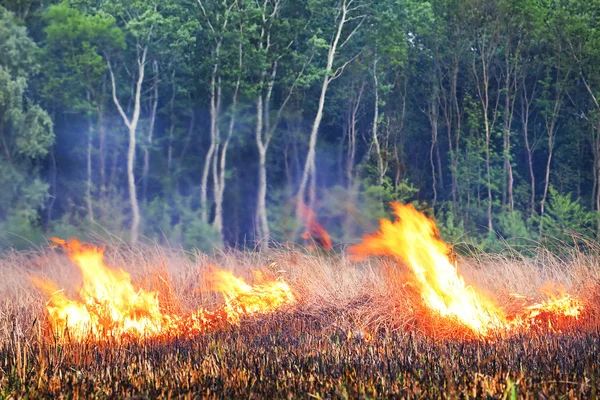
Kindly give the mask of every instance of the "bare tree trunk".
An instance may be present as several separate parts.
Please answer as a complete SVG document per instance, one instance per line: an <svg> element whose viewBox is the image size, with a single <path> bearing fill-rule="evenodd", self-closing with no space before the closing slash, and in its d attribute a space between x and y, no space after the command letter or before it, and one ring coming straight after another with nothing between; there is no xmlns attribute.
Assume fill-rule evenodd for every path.
<svg viewBox="0 0 600 400"><path fill-rule="evenodd" d="M219 184L220 184L218 167L219 169L219 157L221 146L221 134L220 127L217 125L215 140L216 144L212 159L212 171L213 193L213 198L216 204L216 199L220 191ZM222 107L222 81L220 76L217 85L217 115L220 116ZM220 222L222 228L222 219Z"/></svg>
<svg viewBox="0 0 600 400"><path fill-rule="evenodd" d="M377 65L378 61L375 54L375 59L373 63L373 69L374 91L375 96L374 109L374 113L372 127L372 131L373 141L375 148L377 160L378 172L378 180L377 182L380 187L383 187L383 182L385 173L384 168L384 163L382 151L378 135L379 113L379 89L377 73Z"/></svg>
<svg viewBox="0 0 600 400"><path fill-rule="evenodd" d="M356 154L357 132L356 127L358 111L360 107L362 96L367 81L363 80L361 86L357 94L353 93L350 103L348 134L348 147L346 165L347 190L348 196L346 217L344 223L344 241L349 240L352 236L356 211L356 206L358 195L358 191L360 183L354 171Z"/></svg>
<svg viewBox="0 0 600 400"><path fill-rule="evenodd" d="M357 137L356 128L357 116L366 82L363 80L357 95L353 95L350 105L350 109L348 132L348 146L346 164L346 170L347 188L353 187L353 182L355 178L354 171L356 153Z"/></svg>
<svg viewBox="0 0 600 400"><path fill-rule="evenodd" d="M103 208L106 207L107 195L108 190L106 180L106 151L105 147L106 137L106 128L104 120L104 111L103 100L96 101L96 110L98 118L99 146L99 162L100 184L100 203ZM104 99L104 95L106 91L106 79L103 77L102 94L102 99ZM104 208L103 212L107 212Z"/></svg>
<svg viewBox="0 0 600 400"><path fill-rule="evenodd" d="M433 80L431 84L431 91L430 96L427 102L426 108L421 108L421 110L427 117L430 123L431 129L431 142L429 154L429 159L432 177L432 190L433 192L432 207L434 211L437 203L438 187L440 187L438 179L442 180L441 171L441 166L439 154L438 140L439 122L440 96L440 80L437 59L433 69Z"/></svg>
<svg viewBox="0 0 600 400"><path fill-rule="evenodd" d="M401 154L404 148L404 139L402 136L405 124L407 97L407 91L408 81L405 77L402 87L402 90L400 96L400 104L401 104L399 117L397 121L397 133L395 137L394 150L394 162L395 166L394 187L397 188L400 184L403 175L402 171L404 168L402 167Z"/></svg>
<svg viewBox="0 0 600 400"><path fill-rule="evenodd" d="M218 103L221 101L218 99L217 82L217 77L219 66L219 54L221 42L218 40L216 47L215 56L216 54L216 60L211 75L211 81L210 90L211 94L210 107L210 132L211 142L204 161L204 166L201 180L200 189L201 190L200 197L201 218L203 222L208 223L208 215L207 194L208 178L213 157L217 146L218 134L218 114L219 116Z"/></svg>
<svg viewBox="0 0 600 400"><path fill-rule="evenodd" d="M173 146L175 123L175 114L174 103L176 95L175 70L175 68L172 73L172 95L169 103L170 113L170 122L168 138L167 163L167 169L169 177L171 178L172 165L173 155Z"/></svg>
<svg viewBox="0 0 600 400"><path fill-rule="evenodd" d="M536 85L533 86L531 96L528 95L526 83L523 81L521 95L522 95L521 104L521 119L523 128L524 140L526 148L531 190L530 197L530 215L532 218L535 214L535 176L533 166L534 162L533 158L535 149L535 143L531 144L529 136L529 128L530 108L534 98L535 98ZM537 84L537 78L535 83Z"/></svg>
<svg viewBox="0 0 600 400"><path fill-rule="evenodd" d="M458 131L453 134L455 122L454 121L454 112L460 113L460 109L456 110L454 105L456 97L456 83L458 71L458 65L453 65L450 86L450 93L447 93L443 85L440 85L440 89L443 95L441 103L441 108L443 112L446 129L448 145L448 150L450 161L451 189L452 203L452 211L456 213L457 207L457 197L458 185L457 176L458 160L457 156L458 152L458 142L455 149L454 136L459 136ZM437 148L439 152L439 146Z"/></svg>
<svg viewBox="0 0 600 400"><path fill-rule="evenodd" d="M266 93L262 94L267 72L266 68L262 70L256 106L257 120L255 132L255 137L259 154L257 203L256 216L258 239L263 249L269 247L270 234L266 206L267 181L266 158L271 139L277 127L283 112L303 75L305 68L312 62L312 55L302 67L295 80L279 107L273 119L270 110L274 87L278 72L278 58L271 62L271 71L266 87ZM280 0L274 0L272 12L267 11L267 0L263 4L262 25L259 46L268 56L271 45L271 29L273 25L273 21L277 18ZM242 50L240 44L240 55Z"/></svg>
<svg viewBox="0 0 600 400"><path fill-rule="evenodd" d="M242 77L238 76L232 100L231 113L227 136L221 147L221 152L219 162L219 170L216 178L217 180L217 185L215 185L215 217L213 223L213 227L215 227L219 233L221 240L224 240L223 227L223 205L225 185L226 164L227 148L234 131L237 109L238 95ZM240 42L239 51L239 69L241 72L242 66L242 58L243 56L241 43Z"/></svg>
<svg viewBox="0 0 600 400"><path fill-rule="evenodd" d="M437 143L438 129L438 104L437 99L434 99L430 102L428 115L430 122L432 130L432 139L430 149L430 162L432 173L432 186L433 194L432 207L435 211L435 209L437 202L437 186L436 171L434 159L434 151L436 147Z"/></svg>
<svg viewBox="0 0 600 400"><path fill-rule="evenodd" d="M136 134L137 126L139 121L141 104L141 93L144 77L148 46L141 48L142 54L138 56L137 65L138 63L138 79L135 87L134 104L134 110L131 119L127 116L121 105L116 93L116 86L114 74L110 62L108 64L111 79L113 100L121 116L129 131L129 141L127 157L127 169L128 185L130 204L132 211L131 238L131 243L134 244L138 241L140 216L137 198L134 170L136 143Z"/></svg>
<svg viewBox="0 0 600 400"><path fill-rule="evenodd" d="M459 104L457 92L458 82L459 60L455 55L454 67L452 76L451 93L454 106L454 111L456 118L456 127L453 151L451 151L452 175L452 187L453 211L457 212L458 194L458 166L460 154L460 138L462 131L462 111ZM448 142L451 142L450 138ZM451 150L452 146L450 146Z"/></svg>
<svg viewBox="0 0 600 400"><path fill-rule="evenodd" d="M86 157L87 161L87 171L86 194L86 200L87 212L88 218L92 221L94 221L94 217L92 197L92 161L93 127L92 117L88 115L88 136ZM92 103L91 102L90 98L90 94L88 91L87 96L88 104Z"/></svg>
<svg viewBox="0 0 600 400"><path fill-rule="evenodd" d="M212 164L213 168L213 176L216 172L216 160L213 164L213 157L216 157L220 136L218 121L220 114L220 96L221 92L219 71L220 63L220 52L223 39L223 35L229 22L229 14L235 3L230 6L222 16L222 24L217 31L211 22L205 8L202 0L197 1L206 20L207 25L215 38L215 46L213 52L215 60L211 74L211 78L210 91L211 95L210 106L210 128L211 142L204 161L204 165L200 187L200 198L201 218L203 222L208 223L208 204L207 199L208 179ZM218 182L213 182L214 187L218 186ZM217 89L217 80L219 84Z"/></svg>
<svg viewBox="0 0 600 400"><path fill-rule="evenodd" d="M152 145L155 122L159 96L158 85L158 65L155 60L153 63L153 70L155 74L154 81L154 91L153 101L150 119L150 123L146 139L146 143L144 147L144 158L142 174L142 201L147 201L147 183L150 166L150 150Z"/></svg>
<svg viewBox="0 0 600 400"><path fill-rule="evenodd" d="M257 107L256 140L259 153L259 175L257 205L257 211L258 233L260 241L262 247L268 247L268 242L270 234L268 224L266 209L266 195L267 187L266 164L266 157L267 147L262 139L264 110L263 109L263 96L259 95L257 99Z"/></svg>
<svg viewBox="0 0 600 400"><path fill-rule="evenodd" d="M263 94L259 93L257 97L256 110L257 119L256 124L255 138L259 154L258 177L258 185L257 202L256 217L258 233L258 240L262 248L268 248L269 243L270 231L268 224L266 205L267 182L266 163L266 155L270 139L267 128L267 137L263 138L265 128L264 125L269 117L265 103L269 104L274 76L269 85L267 100L263 99ZM276 73L276 69L274 69L272 75ZM266 73L263 69L263 78Z"/></svg>
<svg viewBox="0 0 600 400"><path fill-rule="evenodd" d="M503 192L503 202L507 202L510 212L514 212L514 204L513 191L514 179L511 161L511 131L514 114L516 97L516 93L518 89L518 79L517 81L518 68L517 61L511 61L510 46L511 31L507 36L507 41L505 51L505 105L504 116L503 155L504 161L505 189ZM516 47L516 54L520 53L521 40L519 40Z"/></svg>

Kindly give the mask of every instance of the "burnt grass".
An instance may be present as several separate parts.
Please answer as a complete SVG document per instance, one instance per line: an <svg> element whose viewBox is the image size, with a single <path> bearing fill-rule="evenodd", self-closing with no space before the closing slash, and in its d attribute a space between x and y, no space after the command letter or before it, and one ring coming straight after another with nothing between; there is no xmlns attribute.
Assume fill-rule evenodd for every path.
<svg viewBox="0 0 600 400"><path fill-rule="evenodd" d="M166 338L142 340L110 340L103 342L78 342L49 339L40 328L27 339L23 335L4 339L0 346L0 398L268 398L533 398L596 398L600 381L600 336L597 328L570 329L561 333L540 332L492 340L442 340L414 332L375 332L371 341L366 341L358 335L349 338L346 330L335 327L326 319L295 312L243 320L241 325L189 338Z"/></svg>

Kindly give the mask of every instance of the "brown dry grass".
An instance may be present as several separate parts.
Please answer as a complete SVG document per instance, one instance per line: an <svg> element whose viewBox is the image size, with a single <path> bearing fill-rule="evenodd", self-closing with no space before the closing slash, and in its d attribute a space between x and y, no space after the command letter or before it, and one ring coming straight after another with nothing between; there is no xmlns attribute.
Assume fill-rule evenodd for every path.
<svg viewBox="0 0 600 400"><path fill-rule="evenodd" d="M391 259L372 259L361 263L351 262L346 253L313 253L301 248L279 247L266 252L242 252L233 250L208 255L198 251L188 252L178 248L166 248L156 245L139 245L133 248L122 243L111 243L106 248L105 261L110 267L122 269L130 273L135 284L146 289L159 291L162 306L180 313L189 313L201 306L211 307L221 300L219 295L214 294L204 276L210 264L228 270L251 281L253 270L260 270L273 277L281 276L290 284L299 301L296 308L306 315L322 316L332 314L334 327L372 330L421 329L424 316L419 297L405 281L407 271ZM516 292L533 300L545 299L540 290L550 283L591 304L596 300L600 279L600 248L585 253L576 249L566 249L560 256L540 248L535 257L523 257L515 253L507 255L491 254L480 254L459 258L457 262L459 273L465 277L466 282L490 296L506 309L514 309L519 301L510 295ZM74 296L81 279L77 267L69 261L60 249L42 248L27 252L10 251L0 257L0 336L5 338L18 332L24 335L35 321L43 321L45 297L33 286L29 276L46 277ZM436 319L429 317L427 323L434 323Z"/></svg>

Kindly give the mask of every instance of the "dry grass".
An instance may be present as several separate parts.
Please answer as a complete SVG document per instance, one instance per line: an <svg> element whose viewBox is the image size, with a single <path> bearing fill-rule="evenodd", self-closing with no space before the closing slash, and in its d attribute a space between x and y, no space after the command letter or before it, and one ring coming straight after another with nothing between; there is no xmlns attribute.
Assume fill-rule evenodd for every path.
<svg viewBox="0 0 600 400"><path fill-rule="evenodd" d="M402 267L385 258L352 263L346 254L314 254L298 248L278 248L264 253L231 251L210 255L145 244L133 248L115 242L106 247L106 264L130 272L137 286L159 291L162 304L180 313L189 313L200 306L211 307L221 301L203 278L209 265L215 265L252 280L252 270L260 270L272 276L283 276L299 299L298 305L274 315L247 319L241 325L189 339L169 339L99 345L95 343L59 343L44 333L44 297L36 290L27 275L45 276L74 294L80 279L76 268L61 251L46 248L28 252L8 252L0 258L0 397L124 397L129 396L224 397L367 397L453 397L460 396L499 397L512 393L511 383L516 381L519 393L559 394L590 399L600 381L597 356L600 345L597 307L600 303L600 251L565 250L559 257L540 248L535 257L525 258L516 254L503 255L480 254L458 259L459 270L467 282L488 293L506 308L516 307L512 292L539 299L539 291L548 281L559 285L585 301L588 311L582 321L560 333L546 331L491 341L473 341L454 324L426 313L410 286L404 285Z"/></svg>

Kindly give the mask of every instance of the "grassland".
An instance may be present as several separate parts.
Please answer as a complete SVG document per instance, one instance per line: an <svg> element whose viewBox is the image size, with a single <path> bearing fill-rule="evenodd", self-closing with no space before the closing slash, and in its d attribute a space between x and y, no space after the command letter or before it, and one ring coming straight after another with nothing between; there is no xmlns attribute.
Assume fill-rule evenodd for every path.
<svg viewBox="0 0 600 400"><path fill-rule="evenodd" d="M541 288L550 281L583 300L587 311L577 320L562 325L557 322L509 336L475 339L452 321L431 316L403 278L404 269L388 259L374 259L361 263L350 263L343 250L330 254L315 254L299 249L280 248L267 252L233 252L210 255L149 245L130 248L118 243L110 243L106 253L107 264L130 272L137 286L158 291L164 307L185 315L200 306L213 307L221 301L203 278L203 271L213 264L251 279L251 270L259 269L270 275L284 277L298 298L298 303L272 314L246 318L238 325L192 337L163 337L144 340L129 338L76 342L56 337L47 327L44 307L46 299L34 287L27 275L47 277L74 294L79 280L76 267L58 250L41 249L29 252L9 252L0 256L0 398L146 398L169 397L192 398L531 398L596 398L600 381L600 312L600 251L570 249L557 256L541 249L533 256L477 254L457 260L466 281L486 292L508 310L517 310L520 305L513 292L538 300Z"/></svg>

